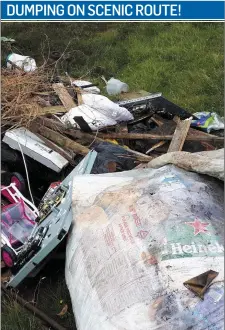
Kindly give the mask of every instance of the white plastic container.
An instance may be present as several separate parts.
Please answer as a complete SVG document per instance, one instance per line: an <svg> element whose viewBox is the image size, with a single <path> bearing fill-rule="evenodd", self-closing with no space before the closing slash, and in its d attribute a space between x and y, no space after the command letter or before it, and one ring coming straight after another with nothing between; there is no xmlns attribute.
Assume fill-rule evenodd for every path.
<svg viewBox="0 0 225 330"><path fill-rule="evenodd" d="M123 92L128 92L129 88L127 84L117 79L114 79L113 77L107 82L106 89L108 94L111 95L115 95L119 94Z"/></svg>
<svg viewBox="0 0 225 330"><path fill-rule="evenodd" d="M12 68L12 64L8 62L10 61L18 67L22 69L26 72L30 72L35 70L37 67L36 63L34 59L28 56L23 56L15 53L11 53L13 54L8 55L6 62L7 62L7 68L11 69Z"/></svg>

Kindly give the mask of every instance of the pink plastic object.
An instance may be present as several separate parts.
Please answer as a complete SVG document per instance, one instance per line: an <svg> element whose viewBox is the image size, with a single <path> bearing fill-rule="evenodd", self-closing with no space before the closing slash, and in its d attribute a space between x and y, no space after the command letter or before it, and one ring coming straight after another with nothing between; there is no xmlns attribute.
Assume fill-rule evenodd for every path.
<svg viewBox="0 0 225 330"><path fill-rule="evenodd" d="M3 207L1 217L1 229L4 234L8 239L12 247L21 243L24 244L28 238L32 231L35 225L35 216L29 208L21 198L20 202L16 203Z"/></svg>
<svg viewBox="0 0 225 330"><path fill-rule="evenodd" d="M7 251L3 251L2 254L2 258L6 266L10 268L13 267L14 263L13 260L10 255Z"/></svg>

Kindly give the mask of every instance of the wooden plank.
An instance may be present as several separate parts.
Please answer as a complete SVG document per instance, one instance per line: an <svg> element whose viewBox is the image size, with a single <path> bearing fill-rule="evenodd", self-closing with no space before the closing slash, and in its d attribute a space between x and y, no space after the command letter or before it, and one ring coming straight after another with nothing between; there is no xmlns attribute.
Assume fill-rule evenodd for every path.
<svg viewBox="0 0 225 330"><path fill-rule="evenodd" d="M78 143L66 137L61 134L46 127L42 126L37 126L30 129L40 134L46 138L49 139L55 143L59 146L63 148L69 149L73 151L78 154L85 156L85 155L91 150L86 147L85 147Z"/></svg>
<svg viewBox="0 0 225 330"><path fill-rule="evenodd" d="M45 96L50 96L52 93L54 96L54 92L49 92L45 91L47 92L31 92L32 95Z"/></svg>
<svg viewBox="0 0 225 330"><path fill-rule="evenodd" d="M165 124L164 123L161 117L156 114L154 114L151 118L154 123L156 124L160 127L161 127ZM157 143L145 153L148 154L152 151L158 148L158 147L162 146L166 144L166 141L159 141L161 142Z"/></svg>
<svg viewBox="0 0 225 330"><path fill-rule="evenodd" d="M98 136L104 139L118 139L145 140L163 140L168 141L172 140L173 136L173 135L145 134L147 133L141 134L143 133L111 133L109 134L99 133ZM186 139L186 140L191 141L220 141L220 142L224 141L224 138L211 135L207 136L200 136L188 135Z"/></svg>
<svg viewBox="0 0 225 330"><path fill-rule="evenodd" d="M105 142L105 140L94 135L82 132L79 130L70 129L66 129L64 125L61 123L51 119L42 117L44 118L37 118L34 122L35 127L37 126L36 125L48 127L52 129L67 135L74 139L78 139L86 141L91 144L95 141L99 143L101 142ZM154 158L141 153L128 148L124 148L126 150L136 155L136 159L142 162L148 162ZM119 146L121 147L123 148L123 146Z"/></svg>
<svg viewBox="0 0 225 330"><path fill-rule="evenodd" d="M173 137L167 152L169 153L170 152L181 151L182 149L186 138L191 124L192 118L191 116L190 118L182 121L180 120L181 119L177 120L177 126L174 133Z"/></svg>
<svg viewBox="0 0 225 330"><path fill-rule="evenodd" d="M128 133L128 128L127 123L124 122L119 124L116 127L116 132L121 133ZM121 145L127 145L127 146L129 145L129 141L127 140L121 140Z"/></svg>
<svg viewBox="0 0 225 330"><path fill-rule="evenodd" d="M74 87L74 89L77 95L77 98L78 106L82 104L83 104L82 93L82 92L81 88L77 87Z"/></svg>
<svg viewBox="0 0 225 330"><path fill-rule="evenodd" d="M162 118L156 114L151 117L152 121L160 127L161 126L165 123L164 122Z"/></svg>
<svg viewBox="0 0 225 330"><path fill-rule="evenodd" d="M152 151L165 144L167 142L165 141L161 141L155 144L147 151L146 150L146 154L148 154Z"/></svg>
<svg viewBox="0 0 225 330"><path fill-rule="evenodd" d="M67 111L64 106L49 106L41 108L44 114L55 114L60 113L64 112L63 113L67 112Z"/></svg>
<svg viewBox="0 0 225 330"><path fill-rule="evenodd" d="M55 92L56 92L60 99L63 105L67 111L68 111L73 108L77 106L74 101L73 99L68 92L65 87L62 83L55 83L51 85L53 86L52 87Z"/></svg>
<svg viewBox="0 0 225 330"><path fill-rule="evenodd" d="M45 145L56 152L69 161L72 166L75 166L75 163L72 157L68 155L68 153L63 150L54 143L52 142L42 135L38 133L33 131L33 133L39 137L40 139L44 141Z"/></svg>
<svg viewBox="0 0 225 330"><path fill-rule="evenodd" d="M210 136L210 134L196 129L190 127L189 129L188 136ZM204 147L206 151L215 150L216 150L216 147L211 144L207 142L200 142L203 147ZM174 122L177 122L179 118L176 115L173 119Z"/></svg>
<svg viewBox="0 0 225 330"><path fill-rule="evenodd" d="M123 148L126 150L135 155L137 160L141 162L148 162L152 160L153 158L154 157L148 156L139 152L132 150L134 149L127 148Z"/></svg>

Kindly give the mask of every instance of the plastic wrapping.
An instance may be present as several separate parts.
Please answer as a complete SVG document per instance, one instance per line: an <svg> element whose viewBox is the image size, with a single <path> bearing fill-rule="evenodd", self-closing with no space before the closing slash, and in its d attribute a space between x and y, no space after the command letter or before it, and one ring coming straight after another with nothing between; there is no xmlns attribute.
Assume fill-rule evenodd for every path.
<svg viewBox="0 0 225 330"><path fill-rule="evenodd" d="M78 330L156 330L189 330L224 329L223 316L224 295L222 282L224 278L224 236L223 187L215 179L179 169L171 164L158 169L133 170L119 173L96 175L87 175L74 178L74 187L72 199L73 227L68 240L66 260L66 279L71 298ZM211 269L219 273L202 300L183 286L184 282Z"/></svg>
<svg viewBox="0 0 225 330"><path fill-rule="evenodd" d="M125 108L121 107L117 104L113 102L106 97L101 95L85 94L86 93L82 94L82 98L84 103L104 115L116 121L116 122L120 122L132 120L134 119L133 115Z"/></svg>
<svg viewBox="0 0 225 330"><path fill-rule="evenodd" d="M193 120L192 121L191 126L194 127L200 128L200 129L209 133L212 131L220 130L224 129L224 119L221 118L217 113L213 112L198 112L193 115L199 119Z"/></svg>
<svg viewBox="0 0 225 330"><path fill-rule="evenodd" d="M65 123L70 123L73 127L80 128L78 124L75 122L74 117L77 116L82 116L87 123L93 131L102 128L115 125L119 122L132 120L134 118L132 114L125 108L121 107L102 95L91 94L89 93L83 93L82 96L83 104L72 109L63 116L62 115L61 120Z"/></svg>
<svg viewBox="0 0 225 330"><path fill-rule="evenodd" d="M36 70L37 66L36 67L36 63L34 59L28 56L23 56L19 54L13 53L9 55L8 54L7 61L7 68L12 68L12 64L9 62L11 62L17 66L22 69L26 72L30 72Z"/></svg>
<svg viewBox="0 0 225 330"><path fill-rule="evenodd" d="M85 104L76 107L69 110L66 114L61 117L62 122L66 124L70 124L74 127L80 129L79 125L78 125L74 119L74 117L78 116L82 116L92 130L94 131L104 127L116 125L116 121L108 117L96 110Z"/></svg>

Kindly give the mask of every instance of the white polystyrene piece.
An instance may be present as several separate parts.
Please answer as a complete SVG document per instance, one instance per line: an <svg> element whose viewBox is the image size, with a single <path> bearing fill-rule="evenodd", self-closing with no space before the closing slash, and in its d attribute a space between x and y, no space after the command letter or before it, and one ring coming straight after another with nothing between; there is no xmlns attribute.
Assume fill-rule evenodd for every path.
<svg viewBox="0 0 225 330"><path fill-rule="evenodd" d="M45 145L44 141L28 130L24 128L17 128L19 129L14 129L6 132L3 141L7 144L12 148L20 151L19 144L21 145L23 153L37 161L56 172L60 172L67 164L68 166L68 161L62 156Z"/></svg>

